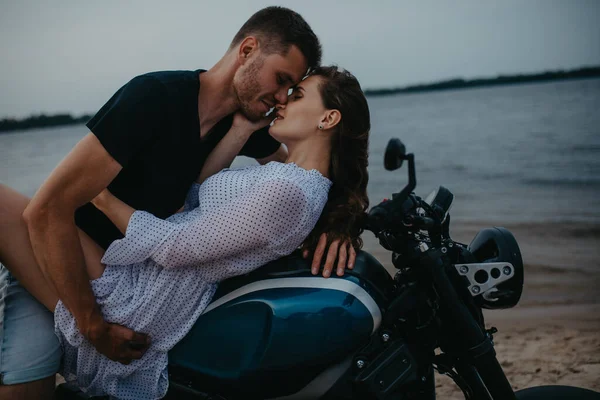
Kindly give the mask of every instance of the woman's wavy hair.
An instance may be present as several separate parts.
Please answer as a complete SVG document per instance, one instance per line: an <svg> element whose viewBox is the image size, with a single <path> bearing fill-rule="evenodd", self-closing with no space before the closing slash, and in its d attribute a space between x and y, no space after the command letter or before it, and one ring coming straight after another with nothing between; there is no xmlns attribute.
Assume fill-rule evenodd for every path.
<svg viewBox="0 0 600 400"><path fill-rule="evenodd" d="M367 194L368 172L368 154L370 119L368 103L358 81L350 72L340 69L336 66L321 66L312 70L308 76L320 76L319 90L325 109L337 109L341 115L341 119L335 129L331 143L330 179L333 183L328 195L328 199L323 212L314 229L302 245L303 250L314 252L322 233L328 233L328 242L341 238L350 238L352 246L357 250L361 249L363 242L359 236L363 231L362 225L369 202Z"/></svg>

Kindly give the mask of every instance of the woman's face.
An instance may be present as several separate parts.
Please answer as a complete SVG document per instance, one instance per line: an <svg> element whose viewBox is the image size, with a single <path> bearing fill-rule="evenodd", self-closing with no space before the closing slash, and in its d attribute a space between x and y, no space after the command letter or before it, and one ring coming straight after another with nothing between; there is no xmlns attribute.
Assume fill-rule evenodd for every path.
<svg viewBox="0 0 600 400"><path fill-rule="evenodd" d="M288 101L286 105L279 105L276 113L276 117L271 126L269 132L274 138L283 143L305 139L319 131L318 126L322 120L327 111L324 106L322 100L319 90L319 84L322 78L318 76L310 76L299 83L288 97Z"/></svg>

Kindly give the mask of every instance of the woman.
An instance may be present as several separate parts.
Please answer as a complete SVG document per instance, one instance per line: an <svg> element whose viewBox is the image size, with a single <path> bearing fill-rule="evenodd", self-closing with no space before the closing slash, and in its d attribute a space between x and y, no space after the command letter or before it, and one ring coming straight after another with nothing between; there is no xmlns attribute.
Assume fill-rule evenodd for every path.
<svg viewBox="0 0 600 400"><path fill-rule="evenodd" d="M285 164L272 162L266 165L223 171L211 176L209 160L196 185L190 189L183 211L163 221L144 211L136 211L105 191L92 201L126 236L116 241L103 254L88 237L82 236L82 245L93 290L105 319L147 334L152 343L142 358L126 365L108 359L97 352L81 335L72 316L41 278L32 293L46 293L41 300L55 315L56 332L64 349L63 376L93 395L107 394L120 398L161 398L167 391L167 353L189 330L210 301L220 280L248 272L270 261L289 254L301 245L313 251L324 228L352 237L355 249L361 247L359 221L368 205L366 193L368 136L370 125L368 106L358 83L352 75L333 67L323 67L315 70L295 88L286 105L279 106L269 133L288 147L289 157ZM211 158L220 155L218 146Z"/></svg>

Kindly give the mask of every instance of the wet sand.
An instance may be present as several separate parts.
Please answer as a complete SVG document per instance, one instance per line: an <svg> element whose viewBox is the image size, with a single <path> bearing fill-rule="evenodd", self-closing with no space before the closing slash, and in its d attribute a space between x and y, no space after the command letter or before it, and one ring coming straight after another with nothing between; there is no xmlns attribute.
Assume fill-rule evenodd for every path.
<svg viewBox="0 0 600 400"><path fill-rule="evenodd" d="M542 385L572 385L600 391L600 224L537 223L506 226L515 236L520 246L525 266L525 284L522 298L518 306L507 310L485 310L487 328L494 326L500 331L493 336L497 355L513 387L519 389ZM468 244L479 229L495 225L487 223L466 223L455 222L451 234L454 240ZM464 398L451 379L436 374L438 398L456 400ZM376 256L390 272L395 272L388 253L375 245L374 240L366 240L365 248Z"/></svg>

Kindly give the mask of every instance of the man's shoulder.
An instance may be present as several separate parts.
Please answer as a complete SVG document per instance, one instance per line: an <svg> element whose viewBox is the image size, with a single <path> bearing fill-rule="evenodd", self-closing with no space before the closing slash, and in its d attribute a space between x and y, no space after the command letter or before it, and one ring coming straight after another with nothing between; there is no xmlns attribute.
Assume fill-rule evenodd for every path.
<svg viewBox="0 0 600 400"><path fill-rule="evenodd" d="M133 78L132 81L149 82L160 83L158 84L169 85L184 82L195 82L199 81L199 74L201 70L170 70L166 71L155 71L142 74Z"/></svg>
<svg viewBox="0 0 600 400"><path fill-rule="evenodd" d="M150 98L155 98L160 101L173 104L183 101L185 102L192 101L197 98L199 87L199 75L201 71L176 70L174 71L161 71L149 72L135 77L129 81L126 87L134 93L146 94Z"/></svg>

